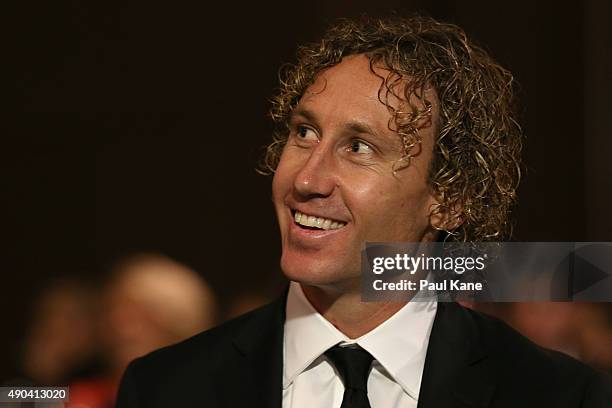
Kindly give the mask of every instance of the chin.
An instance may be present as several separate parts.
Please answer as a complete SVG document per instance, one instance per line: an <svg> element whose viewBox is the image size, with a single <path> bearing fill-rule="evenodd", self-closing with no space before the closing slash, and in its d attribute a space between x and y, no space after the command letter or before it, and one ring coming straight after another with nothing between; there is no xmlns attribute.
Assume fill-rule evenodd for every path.
<svg viewBox="0 0 612 408"><path fill-rule="evenodd" d="M303 256L295 257L283 255L281 259L281 268L287 279L303 284L311 286L332 286L344 281L360 278L360 272L354 273L347 273L347 271L356 269L347 265L339 259L330 260L314 259L309 259Z"/></svg>

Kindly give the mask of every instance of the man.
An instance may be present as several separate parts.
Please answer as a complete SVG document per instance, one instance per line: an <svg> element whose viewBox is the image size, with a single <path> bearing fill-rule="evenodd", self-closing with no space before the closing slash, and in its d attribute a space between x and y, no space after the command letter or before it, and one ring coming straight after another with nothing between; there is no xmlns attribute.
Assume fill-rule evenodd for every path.
<svg viewBox="0 0 612 408"><path fill-rule="evenodd" d="M175 346L158 351L133 362L124 375L118 407L345 407L553 407L604 406L605 380L589 368L561 354L539 348L502 323L451 303L361 302L360 251L364 242L427 242L450 238L462 241L503 240L509 236L508 211L514 200L518 182L521 132L512 115L511 75L492 61L486 53L469 42L459 28L422 18L376 21L342 22L331 29L319 43L300 49L297 64L283 72L280 92L273 102L272 117L279 126L266 158L267 167L274 171L273 196L282 238L281 269L292 282L287 294L274 303Z"/></svg>

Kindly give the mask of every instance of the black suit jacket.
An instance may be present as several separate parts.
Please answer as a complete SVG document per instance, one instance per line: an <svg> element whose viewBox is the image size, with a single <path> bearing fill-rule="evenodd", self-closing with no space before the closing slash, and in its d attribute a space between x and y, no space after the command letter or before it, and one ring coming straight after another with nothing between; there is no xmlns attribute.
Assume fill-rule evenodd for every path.
<svg viewBox="0 0 612 408"><path fill-rule="evenodd" d="M439 303L430 338L422 381L418 408L478 407L507 408L589 407L596 408L612 408L612 388L609 377L597 372L569 357L537 346L498 320L472 311L454 303ZM118 397L118 408L196 407L217 408L223 407L282 408L283 333L285 297L273 303L178 344L154 352L131 363L124 375Z"/></svg>

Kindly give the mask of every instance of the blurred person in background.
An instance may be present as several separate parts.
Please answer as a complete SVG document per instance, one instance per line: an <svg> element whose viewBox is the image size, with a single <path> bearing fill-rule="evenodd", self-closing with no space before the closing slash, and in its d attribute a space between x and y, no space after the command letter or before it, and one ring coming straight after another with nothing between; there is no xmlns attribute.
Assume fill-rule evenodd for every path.
<svg viewBox="0 0 612 408"><path fill-rule="evenodd" d="M216 298L208 283L199 275L188 267L162 255L142 253L131 256L118 263L113 271L110 283L106 291L105 323L107 327L103 332L113 367L119 375L130 361L164 345L175 343L201 331L213 327L217 322L218 310Z"/></svg>
<svg viewBox="0 0 612 408"><path fill-rule="evenodd" d="M105 347L107 366L107 374L98 378L74 382L70 390L71 401L68 407L91 408L111 407L114 402L117 385L121 374L129 362L158 348L178 342L217 324L218 309L215 295L205 280L198 274L188 267L163 255L148 253L142 253L130 256L118 262L113 269L103 296L104 306L100 330L100 338Z"/></svg>
<svg viewBox="0 0 612 408"><path fill-rule="evenodd" d="M47 286L35 303L31 322L23 344L22 357L22 375L30 382L36 385L47 386L59 385L69 383L75 378L82 378L99 374L101 369L100 358L101 344L98 338L97 326L99 319L99 297L97 291L89 284L75 278L65 278L56 281Z"/></svg>
<svg viewBox="0 0 612 408"><path fill-rule="evenodd" d="M273 300L267 296L260 293L252 292L254 293L242 292L237 295L228 306L227 310L224 314L224 319L229 320L249 312L263 306Z"/></svg>
<svg viewBox="0 0 612 408"><path fill-rule="evenodd" d="M503 320L534 342L544 347L565 353L590 365L602 371L612 374L612 303L564 302L513 302L509 303L473 302L463 302L464 306L496 317Z"/></svg>
<svg viewBox="0 0 612 408"><path fill-rule="evenodd" d="M601 370L612 374L612 305L604 303L564 302L524 302L511 305L506 317L508 323L535 342L543 346L566 353L591 365Z"/></svg>

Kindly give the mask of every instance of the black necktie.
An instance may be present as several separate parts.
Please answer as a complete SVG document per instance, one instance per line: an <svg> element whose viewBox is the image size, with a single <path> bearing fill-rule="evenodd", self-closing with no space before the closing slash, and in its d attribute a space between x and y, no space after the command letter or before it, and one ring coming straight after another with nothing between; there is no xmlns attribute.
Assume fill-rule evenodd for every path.
<svg viewBox="0 0 612 408"><path fill-rule="evenodd" d="M336 368L344 384L345 388L342 403L340 408L371 408L367 394L367 380L373 359L373 356L366 351L360 348L352 348L335 346L324 353Z"/></svg>

